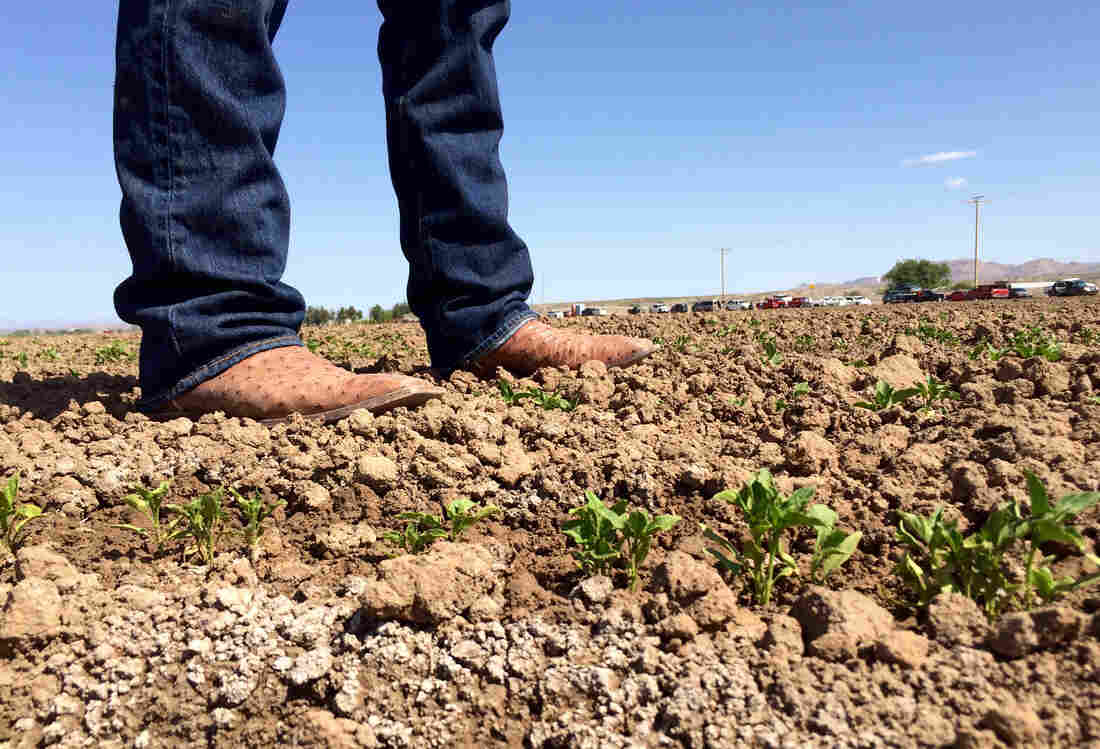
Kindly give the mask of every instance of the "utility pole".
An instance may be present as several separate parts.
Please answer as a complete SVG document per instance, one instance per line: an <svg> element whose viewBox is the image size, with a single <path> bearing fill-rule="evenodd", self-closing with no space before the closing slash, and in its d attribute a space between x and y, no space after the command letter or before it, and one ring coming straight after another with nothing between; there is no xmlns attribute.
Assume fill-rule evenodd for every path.
<svg viewBox="0 0 1100 749"><path fill-rule="evenodd" d="M721 303L724 309L726 292L725 273L725 261L726 255L730 252L730 248L721 248L719 250L721 261Z"/></svg>
<svg viewBox="0 0 1100 749"><path fill-rule="evenodd" d="M989 202L984 195L975 195L967 202L974 205L975 209L975 224L974 247L974 286L976 289L978 285L979 241L980 219L980 204Z"/></svg>

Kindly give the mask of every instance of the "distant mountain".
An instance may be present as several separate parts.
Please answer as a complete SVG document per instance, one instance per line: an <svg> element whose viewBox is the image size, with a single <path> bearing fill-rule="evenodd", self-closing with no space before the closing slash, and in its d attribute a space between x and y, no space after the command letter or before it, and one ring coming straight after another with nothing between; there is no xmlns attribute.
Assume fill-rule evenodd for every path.
<svg viewBox="0 0 1100 749"><path fill-rule="evenodd" d="M1068 277L1100 275L1100 262L1091 263L1083 262L1063 262L1048 258L1040 258L1020 264L1009 264L979 261L979 281L996 281L1055 280ZM946 261L951 271L952 282L973 280L973 259L962 258ZM857 288L877 285L881 283L881 277L863 277L831 285Z"/></svg>
<svg viewBox="0 0 1100 749"><path fill-rule="evenodd" d="M1070 262L1062 262L1048 258L1040 258L1020 264L1005 264L993 262L979 262L979 280L994 281L1056 280L1061 278L1079 276L1089 276L1100 274L1100 263ZM958 259L948 261L953 281L973 280L973 259Z"/></svg>

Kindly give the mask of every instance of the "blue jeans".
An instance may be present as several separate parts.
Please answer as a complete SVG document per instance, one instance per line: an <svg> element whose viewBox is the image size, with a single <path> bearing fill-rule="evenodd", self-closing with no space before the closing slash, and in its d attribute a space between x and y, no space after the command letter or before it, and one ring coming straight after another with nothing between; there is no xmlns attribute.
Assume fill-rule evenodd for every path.
<svg viewBox="0 0 1100 749"><path fill-rule="evenodd" d="M122 194L120 221L134 271L114 292L118 316L143 329L140 360L141 408L153 409L256 352L296 344L306 305L299 291L281 282L288 251L290 207L287 192L273 159L285 103L285 87L271 46L287 8L287 0L121 0L118 23L114 131L116 163ZM528 249L507 222L507 185L497 149L503 126L491 46L509 16L509 0L378 0L384 19L377 48L382 66L391 177L399 204L401 245L410 267L406 298L425 329L433 367L454 369L498 346L534 314L526 304L533 278Z"/></svg>

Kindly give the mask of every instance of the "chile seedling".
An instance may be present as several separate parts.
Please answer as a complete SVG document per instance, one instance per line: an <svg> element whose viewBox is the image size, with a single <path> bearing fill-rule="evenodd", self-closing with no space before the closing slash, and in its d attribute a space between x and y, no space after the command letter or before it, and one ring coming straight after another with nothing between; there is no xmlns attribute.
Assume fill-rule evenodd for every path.
<svg viewBox="0 0 1100 749"><path fill-rule="evenodd" d="M4 487L0 489L0 542L13 555L25 540L25 526L29 521L42 515L42 511L40 507L34 504L28 503L17 504L19 476L15 475L9 479Z"/></svg>

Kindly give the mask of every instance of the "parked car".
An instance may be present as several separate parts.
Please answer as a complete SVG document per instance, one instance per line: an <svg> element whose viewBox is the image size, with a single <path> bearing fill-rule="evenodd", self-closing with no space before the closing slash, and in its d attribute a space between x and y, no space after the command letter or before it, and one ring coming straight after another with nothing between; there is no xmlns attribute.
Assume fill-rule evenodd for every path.
<svg viewBox="0 0 1100 749"><path fill-rule="evenodd" d="M812 300L808 297L801 296L792 298L787 304L787 307L795 308L812 307Z"/></svg>
<svg viewBox="0 0 1100 749"><path fill-rule="evenodd" d="M1010 292L1010 298L1014 299L1029 298L1032 296L1030 292L1027 288L1017 287L1011 287Z"/></svg>
<svg viewBox="0 0 1100 749"><path fill-rule="evenodd" d="M629 314L640 314L642 310L640 305L635 304L627 310Z"/></svg>
<svg viewBox="0 0 1100 749"><path fill-rule="evenodd" d="M1063 297L1089 295L1096 295L1098 292L1096 285L1078 278L1073 279L1067 279L1055 282L1048 290L1047 294L1051 296Z"/></svg>
<svg viewBox="0 0 1100 749"><path fill-rule="evenodd" d="M1008 283L1004 282L996 282L998 283L984 284L979 286L969 292L969 299L1005 299L1010 298L1011 291Z"/></svg>
<svg viewBox="0 0 1100 749"><path fill-rule="evenodd" d="M609 312L606 308L598 307L586 307L581 313L582 316L608 316Z"/></svg>
<svg viewBox="0 0 1100 749"><path fill-rule="evenodd" d="M716 307L714 300L701 300L694 303L691 308L693 312L710 312L715 311Z"/></svg>
<svg viewBox="0 0 1100 749"><path fill-rule="evenodd" d="M772 309L783 308L787 306L786 300L776 297L770 297L758 304L758 309Z"/></svg>
<svg viewBox="0 0 1100 749"><path fill-rule="evenodd" d="M725 306L728 311L740 310L748 310L752 309L752 303L745 300L736 299L734 300L728 300Z"/></svg>
<svg viewBox="0 0 1100 749"><path fill-rule="evenodd" d="M884 294L882 300L884 304L906 303L915 301L915 297L921 291L920 287L912 285L900 285L888 289Z"/></svg>
<svg viewBox="0 0 1100 749"><path fill-rule="evenodd" d="M688 312L688 305L685 303L676 303L672 305L671 310L672 313L684 313Z"/></svg>
<svg viewBox="0 0 1100 749"><path fill-rule="evenodd" d="M947 301L965 301L971 299L970 290L956 290L946 296Z"/></svg>
<svg viewBox="0 0 1100 749"><path fill-rule="evenodd" d="M912 300L914 302L945 301L945 294L928 289L920 289Z"/></svg>
<svg viewBox="0 0 1100 749"><path fill-rule="evenodd" d="M668 313L672 310L669 305L663 302L658 302L651 304L650 310L654 313Z"/></svg>
<svg viewBox="0 0 1100 749"><path fill-rule="evenodd" d="M547 318L551 318L560 319L565 317L565 312L561 310L551 310L546 313Z"/></svg>
<svg viewBox="0 0 1100 749"><path fill-rule="evenodd" d="M872 301L866 297L861 295L844 297L845 305L871 305Z"/></svg>

